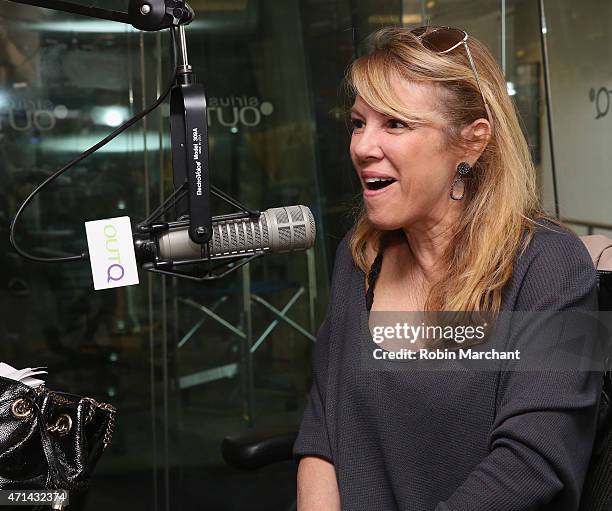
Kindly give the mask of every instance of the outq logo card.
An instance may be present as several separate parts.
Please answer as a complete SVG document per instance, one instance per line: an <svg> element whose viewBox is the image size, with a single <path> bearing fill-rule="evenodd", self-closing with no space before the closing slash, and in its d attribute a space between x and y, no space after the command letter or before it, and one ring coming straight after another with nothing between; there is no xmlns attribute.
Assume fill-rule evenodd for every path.
<svg viewBox="0 0 612 511"><path fill-rule="evenodd" d="M85 226L88 243L89 255L95 290L99 290L134 285L139 283L136 259L135 255L130 217L119 217L85 222Z"/></svg>

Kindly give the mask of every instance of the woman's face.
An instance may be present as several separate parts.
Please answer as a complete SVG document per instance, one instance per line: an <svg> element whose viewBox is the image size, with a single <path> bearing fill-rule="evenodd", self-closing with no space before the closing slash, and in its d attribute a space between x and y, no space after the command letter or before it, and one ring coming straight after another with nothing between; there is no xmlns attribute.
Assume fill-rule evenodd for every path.
<svg viewBox="0 0 612 511"><path fill-rule="evenodd" d="M392 83L394 90L406 109L429 121L431 125L412 126L374 110L358 95L353 106L351 115L353 128L350 150L352 160L363 187L363 197L369 220L380 230L406 229L416 225L423 227L441 222L451 212L460 207L460 202L450 199L450 188L459 162L458 155L448 147L442 128L444 121L440 113L436 111L436 92L433 85L415 83L396 78Z"/></svg>

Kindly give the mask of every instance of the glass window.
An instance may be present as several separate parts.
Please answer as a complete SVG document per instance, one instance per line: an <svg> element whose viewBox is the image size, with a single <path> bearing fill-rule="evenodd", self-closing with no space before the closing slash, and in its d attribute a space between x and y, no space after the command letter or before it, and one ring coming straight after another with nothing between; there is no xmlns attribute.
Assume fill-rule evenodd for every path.
<svg viewBox="0 0 612 511"><path fill-rule="evenodd" d="M348 102L342 83L348 63L361 51L366 36L385 25L448 25L460 27L487 43L505 71L508 91L516 103L538 169L544 206L554 212L551 166L537 3L524 0L430 0L364 1L250 0L192 1L197 18L187 29L189 59L207 94L211 182L254 210L302 204L312 209L317 222L317 243L312 251L267 256L221 280L201 284L140 272L140 286L94 292L88 262L56 265L34 264L19 257L9 246L7 225L21 202L37 184L154 100L163 90L171 74L169 33L142 33L124 25L0 0L0 202L0 340L0 359L17 366L48 365L50 386L112 402L119 410L114 442L99 464L84 509L137 505L157 510L184 509L200 502L213 509L289 508L295 496L295 466L292 461L248 475L226 466L220 452L224 435L252 426L280 430L297 428L309 389L312 340L324 314L336 247L352 223L362 192L349 158ZM571 1L546 2L554 146L561 213L581 232L612 230L606 198L608 149L606 139L611 87L607 71L609 8L602 0L590 0L579 8ZM164 106L44 189L25 211L18 228L18 243L29 252L50 256L79 253L86 248L83 221L126 215L139 222L168 196L173 186L168 107ZM128 1L74 0L79 4L126 11ZM213 199L213 213L228 213L229 207Z"/></svg>

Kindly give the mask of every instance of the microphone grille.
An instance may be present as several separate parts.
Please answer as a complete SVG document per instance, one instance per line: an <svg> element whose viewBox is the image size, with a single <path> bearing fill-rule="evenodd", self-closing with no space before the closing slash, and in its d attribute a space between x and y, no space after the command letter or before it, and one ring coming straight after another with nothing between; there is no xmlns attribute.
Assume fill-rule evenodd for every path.
<svg viewBox="0 0 612 511"><path fill-rule="evenodd" d="M305 219L304 218L301 207L299 206L292 206L288 208L291 216L292 220L297 221L302 221Z"/></svg>
<svg viewBox="0 0 612 511"><path fill-rule="evenodd" d="M287 224L288 222L287 208L273 208L276 212L277 218L279 223L282 224Z"/></svg>
<svg viewBox="0 0 612 511"><path fill-rule="evenodd" d="M269 243L268 227L267 223L263 222L259 222L262 228L262 235L263 241L262 246L267 247Z"/></svg>
<svg viewBox="0 0 612 511"><path fill-rule="evenodd" d="M307 218L307 220L304 227L306 232L305 231L305 236L306 240L310 240L310 246L314 245L314 243L316 236L316 226L314 218L312 213L310 209L306 207L305 211Z"/></svg>
<svg viewBox="0 0 612 511"><path fill-rule="evenodd" d="M270 227L262 216L258 219L254 220L239 219L213 222L213 235L209 247L211 255L229 255L233 254L258 252L269 249Z"/></svg>
<svg viewBox="0 0 612 511"><path fill-rule="evenodd" d="M300 249L306 249L313 246L316 234L316 229L312 213L309 208L301 205L278 208L272 208L267 210L263 213L266 217L267 222L261 223L269 223L271 236L270 243L272 250L282 252Z"/></svg>

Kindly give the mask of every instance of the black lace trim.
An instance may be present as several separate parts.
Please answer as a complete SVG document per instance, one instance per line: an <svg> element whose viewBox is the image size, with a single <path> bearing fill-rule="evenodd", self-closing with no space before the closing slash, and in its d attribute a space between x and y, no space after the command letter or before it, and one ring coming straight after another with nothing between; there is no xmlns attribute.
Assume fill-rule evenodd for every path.
<svg viewBox="0 0 612 511"><path fill-rule="evenodd" d="M367 278L368 288L366 292L366 307L369 313L372 307L374 299L374 288L382 267L383 256L382 252L379 252L372 264L368 273Z"/></svg>

